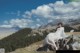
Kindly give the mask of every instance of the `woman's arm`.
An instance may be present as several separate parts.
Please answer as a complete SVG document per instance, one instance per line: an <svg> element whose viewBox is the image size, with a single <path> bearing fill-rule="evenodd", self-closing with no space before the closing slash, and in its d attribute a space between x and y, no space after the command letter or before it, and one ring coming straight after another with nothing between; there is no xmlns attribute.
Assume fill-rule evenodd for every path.
<svg viewBox="0 0 80 53"><path fill-rule="evenodd" d="M65 30L64 32L64 28L63 26L62 32L62 36L65 37L66 37Z"/></svg>

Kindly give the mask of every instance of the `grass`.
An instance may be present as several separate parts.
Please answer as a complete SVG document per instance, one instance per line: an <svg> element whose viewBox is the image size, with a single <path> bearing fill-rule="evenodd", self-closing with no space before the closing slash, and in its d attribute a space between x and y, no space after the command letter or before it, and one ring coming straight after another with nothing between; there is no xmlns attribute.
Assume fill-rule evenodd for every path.
<svg viewBox="0 0 80 53"><path fill-rule="evenodd" d="M43 43L43 41L39 41L39 42L34 43L29 46L24 48L20 48L12 52L9 53L57 53L55 51L53 52L54 51L44 52L37 52L36 49L40 47L39 46ZM77 35L75 34L80 34L80 32L75 32L72 34ZM67 32L65 33L67 34L71 34L73 33Z"/></svg>
<svg viewBox="0 0 80 53"><path fill-rule="evenodd" d="M46 52L37 52L36 49L39 48L40 45L42 45L43 41L39 41L39 42L34 43L30 45L27 47L27 46L23 48L19 48L12 52L7 52L10 53L56 53L52 51ZM70 33L71 32L66 32L66 34L71 34L76 35L80 35L80 32L76 32Z"/></svg>
<svg viewBox="0 0 80 53"><path fill-rule="evenodd" d="M76 32L70 33L71 32L66 32L66 34L71 34L76 35L80 35L80 32Z"/></svg>
<svg viewBox="0 0 80 53"><path fill-rule="evenodd" d="M37 52L36 49L40 47L39 46L43 43L43 41L39 41L39 42L34 43L29 46L24 48L20 48L12 52L8 52L11 53L56 53L52 51L47 52L41 51L43 52Z"/></svg>

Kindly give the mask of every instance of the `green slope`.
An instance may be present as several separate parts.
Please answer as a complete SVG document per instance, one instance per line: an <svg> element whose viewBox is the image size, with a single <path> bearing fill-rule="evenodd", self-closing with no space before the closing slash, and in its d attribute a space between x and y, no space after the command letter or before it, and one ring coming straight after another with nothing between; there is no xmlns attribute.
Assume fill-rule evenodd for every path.
<svg viewBox="0 0 80 53"><path fill-rule="evenodd" d="M5 38L1 40L0 41L0 48L5 48L6 52L10 52L15 50L19 48L24 48L22 47L29 46L31 44L41 40L45 38L44 37L37 34L37 36L28 36L28 34L30 34L32 30L33 29L28 28L24 28L26 29L23 29Z"/></svg>

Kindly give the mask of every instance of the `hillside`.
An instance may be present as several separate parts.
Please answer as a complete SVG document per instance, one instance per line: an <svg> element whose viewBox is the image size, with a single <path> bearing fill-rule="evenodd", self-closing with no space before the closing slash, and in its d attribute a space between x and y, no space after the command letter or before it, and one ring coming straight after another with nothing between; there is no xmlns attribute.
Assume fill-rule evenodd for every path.
<svg viewBox="0 0 80 53"><path fill-rule="evenodd" d="M16 49L16 50L12 52L8 52L11 53L57 53L54 51L49 51L47 52L43 51L37 52L36 49L40 47L42 45L43 41L38 41L40 42L36 42L27 47L27 46L23 48ZM78 35L80 35L80 32L74 32L73 34L77 36ZM67 32L66 34L72 34L68 32ZM79 42L80 42L80 41L79 40Z"/></svg>
<svg viewBox="0 0 80 53"><path fill-rule="evenodd" d="M8 51L12 51L16 49L21 47L25 47L25 46L26 41L25 43L26 39L25 39L27 35L31 32L32 29L28 28L24 28L26 29L23 29L15 33L13 33L13 34L6 37L0 40L0 48L5 48L7 52ZM22 45L22 43L23 43L23 44Z"/></svg>
<svg viewBox="0 0 80 53"><path fill-rule="evenodd" d="M39 51L41 52L36 51L40 46L41 44L42 46L43 41L39 41L39 42L34 43L27 47L16 49L15 51L11 52L8 53L55 53L55 50L54 52L52 51L44 52L46 51Z"/></svg>
<svg viewBox="0 0 80 53"><path fill-rule="evenodd" d="M24 48L22 47L29 46L31 44L41 40L44 39L45 35L47 34L45 33L44 32L44 36L40 36L38 33L37 36L34 36L31 34L32 30L33 29L28 28L24 28L26 29L23 29L15 33L14 33L11 35L0 40L0 48L3 48L7 51L5 52L10 52L15 50L19 48ZM31 35L32 35L32 36L28 36Z"/></svg>
<svg viewBox="0 0 80 53"><path fill-rule="evenodd" d="M29 47L31 44L35 43L34 44L39 41L43 40L47 34L51 32L55 32L56 31L54 27L57 27L55 26L50 26L52 27L49 26L47 27L46 27L43 29L40 28L38 29L25 28L18 31L18 32L11 34L13 35L9 35L9 36L4 38L0 40L0 48L4 48L6 51L7 52L11 52L16 50L20 48L21 48ZM64 28L65 26L65 32L68 32L73 29L76 31L78 31L78 30L72 27L67 25L67 27L65 24ZM35 47L36 47L36 46L35 45ZM24 49L22 49L22 50L23 50Z"/></svg>

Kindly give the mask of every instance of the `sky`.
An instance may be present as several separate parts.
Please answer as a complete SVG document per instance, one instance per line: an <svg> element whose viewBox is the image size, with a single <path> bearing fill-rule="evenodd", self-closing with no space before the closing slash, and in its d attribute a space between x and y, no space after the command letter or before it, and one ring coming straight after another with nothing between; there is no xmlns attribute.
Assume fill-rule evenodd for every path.
<svg viewBox="0 0 80 53"><path fill-rule="evenodd" d="M0 0L0 27L3 28L17 28L15 27L20 28L27 28L25 27L35 28L48 23L51 22L52 22L57 19L65 21L65 19L76 19L80 18L79 14L80 16L80 2L76 2L80 0L75 1L77 0Z"/></svg>
<svg viewBox="0 0 80 53"><path fill-rule="evenodd" d="M52 3L50 2L55 2L55 0L39 0L41 1L35 0L0 0L0 18L3 18L1 19L0 20L0 21L9 20L13 18L17 18L17 17L21 18L21 15L20 17L16 15L18 15L18 13L19 13L23 14L25 11L29 11L33 9L35 9L39 6L45 4Z"/></svg>

